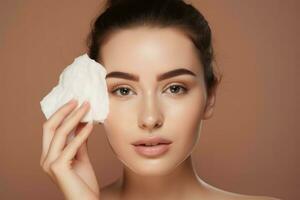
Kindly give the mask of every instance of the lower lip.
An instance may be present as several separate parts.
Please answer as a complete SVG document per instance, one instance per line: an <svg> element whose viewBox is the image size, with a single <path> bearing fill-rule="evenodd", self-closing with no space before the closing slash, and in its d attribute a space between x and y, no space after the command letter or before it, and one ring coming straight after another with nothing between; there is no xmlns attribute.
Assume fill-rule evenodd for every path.
<svg viewBox="0 0 300 200"><path fill-rule="evenodd" d="M134 148L136 152L140 154L141 155L151 157L153 157L161 155L166 152L168 151L170 144L159 144L161 145L149 146L141 146L143 145L135 146L133 145Z"/></svg>

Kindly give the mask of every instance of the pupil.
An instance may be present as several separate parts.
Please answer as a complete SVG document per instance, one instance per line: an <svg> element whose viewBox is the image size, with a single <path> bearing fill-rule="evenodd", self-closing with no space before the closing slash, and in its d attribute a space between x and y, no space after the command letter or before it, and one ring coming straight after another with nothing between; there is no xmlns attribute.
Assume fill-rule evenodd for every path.
<svg viewBox="0 0 300 200"><path fill-rule="evenodd" d="M180 87L175 86L171 86L171 91L174 91L174 88L176 92L176 90L175 88L177 88L178 89ZM177 90L177 91L178 91L179 90Z"/></svg>
<svg viewBox="0 0 300 200"><path fill-rule="evenodd" d="M123 94L127 94L125 93L127 92L123 93L122 91L125 91L123 90L127 91L128 93L128 89L126 88L122 88L121 90L122 95Z"/></svg>

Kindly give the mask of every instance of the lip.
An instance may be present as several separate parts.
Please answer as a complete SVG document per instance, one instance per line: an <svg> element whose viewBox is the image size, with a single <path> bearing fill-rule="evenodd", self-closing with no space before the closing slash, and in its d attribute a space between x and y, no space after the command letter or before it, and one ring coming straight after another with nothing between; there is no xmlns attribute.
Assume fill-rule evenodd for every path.
<svg viewBox="0 0 300 200"><path fill-rule="evenodd" d="M170 144L161 144L152 146L133 145L133 146L136 152L143 156L150 157L156 157L161 155L168 151L169 149Z"/></svg>
<svg viewBox="0 0 300 200"><path fill-rule="evenodd" d="M156 136L157 137L146 138L139 140L133 143L132 144L134 148L137 153L143 156L150 157L154 157L159 156L163 154L168 151L171 145L169 145L173 142L169 140L168 139ZM153 143L158 143L157 145L149 146L143 146L146 144L150 144Z"/></svg>
<svg viewBox="0 0 300 200"><path fill-rule="evenodd" d="M168 139L156 136L157 137L145 138L132 143L132 145L137 146L137 145L146 144L156 143L165 144L170 144L173 142L169 140Z"/></svg>

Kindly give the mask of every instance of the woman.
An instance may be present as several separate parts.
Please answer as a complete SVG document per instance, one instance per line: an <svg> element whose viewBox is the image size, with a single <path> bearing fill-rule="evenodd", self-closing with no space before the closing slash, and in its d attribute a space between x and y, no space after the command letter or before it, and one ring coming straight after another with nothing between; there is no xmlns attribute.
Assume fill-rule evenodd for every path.
<svg viewBox="0 0 300 200"><path fill-rule="evenodd" d="M217 200L223 199L248 200L270 200L275 198L260 196L249 196L225 191L212 186L206 183L197 175L191 158L191 154L199 139L202 121L212 117L216 99L216 89L221 79L213 68L213 63L214 56L211 41L211 31L208 23L199 11L190 5L178 0L155 0L149 1L131 0L109 1L108 8L96 20L88 39L89 57L104 65L108 73L106 77L110 101L110 113L103 124L111 148L124 165L123 176L115 182L99 190L99 186L87 152L87 139L93 128L92 124L83 125L79 122L89 109L89 104L82 106L71 115L67 115L76 107L76 102L71 102L61 107L43 126L43 152L41 158L41 165L61 190L66 199L74 200L78 199L105 200L117 199L128 200L142 199L161 200L194 199ZM74 127L78 135L66 146L66 137Z"/></svg>

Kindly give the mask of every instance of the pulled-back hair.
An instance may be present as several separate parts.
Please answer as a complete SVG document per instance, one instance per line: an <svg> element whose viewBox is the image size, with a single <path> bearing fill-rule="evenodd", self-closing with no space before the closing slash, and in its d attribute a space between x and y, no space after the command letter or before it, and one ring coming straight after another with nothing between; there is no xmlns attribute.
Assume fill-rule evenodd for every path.
<svg viewBox="0 0 300 200"><path fill-rule="evenodd" d="M211 30L208 23L202 14L190 4L188 4L181 0L112 0L108 0L104 11L96 18L92 24L91 31L87 37L88 55L93 59L101 63L102 61L100 49L103 43L113 32L126 29L142 26L164 28L170 27L177 28L191 40L197 49L197 54L203 66L205 83L208 96L215 90L222 77L217 76L213 63L214 59L214 53L212 45L212 37Z"/></svg>

